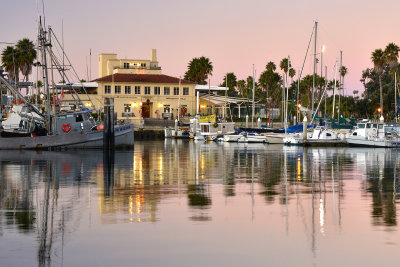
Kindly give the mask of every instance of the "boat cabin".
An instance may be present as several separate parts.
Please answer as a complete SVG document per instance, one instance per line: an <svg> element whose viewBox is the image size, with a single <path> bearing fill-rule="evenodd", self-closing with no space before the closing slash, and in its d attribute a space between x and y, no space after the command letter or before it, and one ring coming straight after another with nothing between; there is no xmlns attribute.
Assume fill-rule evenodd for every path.
<svg viewBox="0 0 400 267"><path fill-rule="evenodd" d="M362 123L357 123L357 125L353 132L352 131L351 136L356 137L371 137L384 138L385 136L385 130L384 123L372 122L360 122Z"/></svg>

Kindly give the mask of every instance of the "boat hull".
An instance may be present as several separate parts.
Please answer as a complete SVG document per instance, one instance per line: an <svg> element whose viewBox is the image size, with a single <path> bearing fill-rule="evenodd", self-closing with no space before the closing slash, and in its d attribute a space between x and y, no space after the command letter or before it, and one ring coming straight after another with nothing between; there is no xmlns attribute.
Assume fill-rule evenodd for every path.
<svg viewBox="0 0 400 267"><path fill-rule="evenodd" d="M373 139L367 140L369 139L353 138L349 138L345 140L350 146L354 146L371 147L392 147L399 148L400 146L400 139Z"/></svg>
<svg viewBox="0 0 400 267"><path fill-rule="evenodd" d="M73 133L54 135L30 137L0 138L0 150L25 149L41 149L45 150L55 148L59 149L76 148L86 149L103 148L103 135L104 131L91 131L93 132L81 133ZM116 125L114 130L115 140L115 147L128 147L134 145L134 128L133 124L128 124L126 125Z"/></svg>

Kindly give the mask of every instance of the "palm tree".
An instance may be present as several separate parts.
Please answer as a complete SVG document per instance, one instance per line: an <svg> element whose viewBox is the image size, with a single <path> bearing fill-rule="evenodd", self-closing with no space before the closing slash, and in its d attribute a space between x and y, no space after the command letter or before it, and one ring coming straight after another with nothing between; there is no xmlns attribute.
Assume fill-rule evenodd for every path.
<svg viewBox="0 0 400 267"><path fill-rule="evenodd" d="M381 114L383 114L383 102L382 75L385 62L385 57L383 52L382 49L376 49L372 54L371 59L374 65L374 69L377 74L378 74L380 87L380 102Z"/></svg>
<svg viewBox="0 0 400 267"><path fill-rule="evenodd" d="M230 96L236 97L238 93L237 92L235 89L237 85L237 79L236 75L232 72L230 72L225 74L223 81L223 82L219 85L223 87L227 86L228 88L227 95ZM220 95L226 95L224 94L226 93L221 91Z"/></svg>
<svg viewBox="0 0 400 267"><path fill-rule="evenodd" d="M292 82L293 82L293 78L296 74L296 73L295 69L291 68L289 70L289 77L290 77Z"/></svg>
<svg viewBox="0 0 400 267"><path fill-rule="evenodd" d="M16 49L12 46L7 46L2 52L1 56L2 64L5 70L8 74L9 79L15 82L18 82L19 78L19 69L17 63L17 53Z"/></svg>
<svg viewBox="0 0 400 267"><path fill-rule="evenodd" d="M383 53L384 53L384 56L385 60L389 65L389 66L393 71L398 65L398 60L400 48L396 44L392 43L389 43L386 47Z"/></svg>
<svg viewBox="0 0 400 267"><path fill-rule="evenodd" d="M207 80L210 74L211 76L213 69L212 62L207 58L203 56L199 58L194 58L190 61L188 65L188 69L184 77L187 80L195 82L199 84L207 84Z"/></svg>
<svg viewBox="0 0 400 267"><path fill-rule="evenodd" d="M276 66L274 62L271 61L267 63L266 68L267 71L274 71L276 70Z"/></svg>
<svg viewBox="0 0 400 267"><path fill-rule="evenodd" d="M18 41L16 45L16 49L18 56L19 69L24 77L25 77L25 81L28 81L28 77L30 73L31 75L33 63L36 58L37 54L33 42L26 38L23 39Z"/></svg>
<svg viewBox="0 0 400 267"><path fill-rule="evenodd" d="M285 74L286 79L287 77L286 78L288 71L291 66L289 66L289 63L288 58L283 58L280 63L280 67L282 71L283 70Z"/></svg>
<svg viewBox="0 0 400 267"><path fill-rule="evenodd" d="M384 54L385 60L388 64L390 68L392 74L393 76L395 72L397 73L399 69L399 65L398 60L400 48L394 43L389 43L386 47L384 51Z"/></svg>
<svg viewBox="0 0 400 267"><path fill-rule="evenodd" d="M246 82L245 80L239 80L237 83L237 87L239 91L239 94L243 97L245 96Z"/></svg>
<svg viewBox="0 0 400 267"><path fill-rule="evenodd" d="M342 94L344 97L344 78L348 71L347 67L343 66L342 66L339 71L340 74L342 78L342 85L341 83Z"/></svg>

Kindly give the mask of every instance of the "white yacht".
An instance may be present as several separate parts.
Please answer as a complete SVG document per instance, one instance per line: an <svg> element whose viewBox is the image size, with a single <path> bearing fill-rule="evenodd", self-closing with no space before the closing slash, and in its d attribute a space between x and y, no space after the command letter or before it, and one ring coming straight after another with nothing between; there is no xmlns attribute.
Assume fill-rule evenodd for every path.
<svg viewBox="0 0 400 267"><path fill-rule="evenodd" d="M400 147L400 137L397 126L390 125L380 122L369 121L367 122L363 122L357 123L356 127L346 138L346 142L350 145L356 146L379 147Z"/></svg>

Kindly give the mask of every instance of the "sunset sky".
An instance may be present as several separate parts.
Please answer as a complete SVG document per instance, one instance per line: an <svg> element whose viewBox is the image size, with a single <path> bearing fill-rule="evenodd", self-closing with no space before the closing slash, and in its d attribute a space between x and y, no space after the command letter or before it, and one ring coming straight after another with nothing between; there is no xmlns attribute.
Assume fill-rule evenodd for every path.
<svg viewBox="0 0 400 267"><path fill-rule="evenodd" d="M384 48L390 41L400 45L400 24L399 19L400 1L388 0L375 1L369 0L303 1L223 0L184 1L180 0L150 0L146 1L126 0L107 1L103 0L71 0L67 1L53 0L45 3L46 22L61 38L61 26L63 21L64 29L65 49L82 78L87 79L86 67L89 63L89 51L92 50L92 79L98 77L97 54L107 52L117 53L120 58L131 58L150 59L150 48L157 48L158 58L164 74L175 76L184 76L188 63L193 57L206 56L213 62L214 70L211 79L211 84L220 84L226 72L234 72L238 79L243 79L252 74L252 65L255 65L257 76L263 71L268 61L274 61L278 66L281 59L290 55L295 69L301 68L314 23L318 20L318 54L322 45L326 46L323 63L328 66L328 78L332 80L335 61L339 58L339 51L343 50L343 63L348 69L348 74L345 78L345 88L348 95L354 90L364 91L363 86L360 81L362 70L373 66L370 59L373 49ZM2 26L1 31L0 42L15 42L24 37L36 39L38 15L42 13L41 0L2 0L0 22ZM306 60L303 75L312 73L312 57ZM6 44L0 43L0 50L4 49Z"/></svg>

